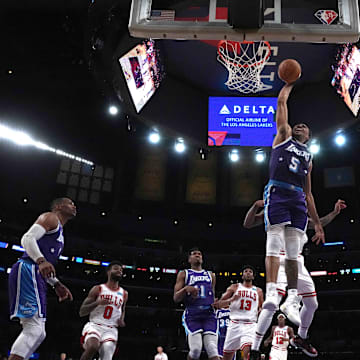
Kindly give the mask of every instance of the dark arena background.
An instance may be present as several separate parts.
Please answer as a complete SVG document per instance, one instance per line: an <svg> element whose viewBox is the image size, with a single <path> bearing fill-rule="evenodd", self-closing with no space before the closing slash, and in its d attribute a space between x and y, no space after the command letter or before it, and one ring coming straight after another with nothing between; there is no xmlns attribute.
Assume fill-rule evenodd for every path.
<svg viewBox="0 0 360 360"><path fill-rule="evenodd" d="M239 93L226 89L227 70L216 61L216 47L211 41L187 40L150 40L131 37L128 28L131 0L32 0L2 0L0 6L0 190L0 353L3 360L7 358L12 344L21 330L19 323L9 320L8 289L8 274L12 265L22 254L21 237L55 197L67 196L74 200L79 214L64 227L65 249L56 267L58 276L72 291L74 301L59 304L55 294L49 287L46 338L33 357L42 360L58 360L61 352L74 360L81 357L80 335L87 318L79 318L79 307L92 286L106 281L105 265L118 258L124 265L124 274L121 284L129 293L124 328L119 329L118 350L113 359L153 359L160 344L171 360L186 358L188 349L181 320L184 306L173 302L173 289L178 271L187 268L187 251L196 245L203 251L204 267L216 273L216 296L220 297L230 284L241 281L241 265L250 264L258 270L254 283L265 291L265 233L262 226L247 231L243 226L245 214L254 201L262 198L263 189L268 180L268 164L271 146L259 146L213 146L208 139L208 97L241 97ZM272 43L272 56L263 71L265 87L258 97L276 97L283 83L276 75L278 63L287 58L295 58L302 64L303 74L289 98L289 118L291 123L306 122L312 130L314 142L310 145L314 154L312 188L319 214L323 216L332 211L337 200L342 198L348 206L325 228L326 244L317 246L309 241L304 248L305 263L316 285L319 305L309 332L311 341L319 352L319 359L360 359L360 126L357 117L331 83L343 55L359 44ZM119 60L140 43L152 48L154 94L144 102L131 96ZM156 1L159 9L173 9L184 18L196 12L199 19L207 17L202 11L203 1L164 1ZM288 359L306 359L306 355L290 346ZM143 80L136 72L136 63L132 62L132 72L137 89L143 85ZM308 6L312 2L293 0L292 11ZM320 1L314 12L336 2ZM267 357L270 349L261 347ZM251 100L253 94L243 96Z"/></svg>

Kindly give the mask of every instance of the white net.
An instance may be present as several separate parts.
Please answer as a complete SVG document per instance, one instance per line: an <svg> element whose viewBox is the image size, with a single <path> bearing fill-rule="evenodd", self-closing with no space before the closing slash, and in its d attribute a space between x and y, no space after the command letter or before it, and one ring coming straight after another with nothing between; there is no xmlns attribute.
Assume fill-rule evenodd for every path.
<svg viewBox="0 0 360 360"><path fill-rule="evenodd" d="M270 45L267 41L256 42L244 42L222 41L218 47L218 53L217 60L226 67L229 72L228 80L225 83L230 90L235 90L245 94L254 93L261 91L264 84L261 79L261 73L263 69L270 57L271 51Z"/></svg>

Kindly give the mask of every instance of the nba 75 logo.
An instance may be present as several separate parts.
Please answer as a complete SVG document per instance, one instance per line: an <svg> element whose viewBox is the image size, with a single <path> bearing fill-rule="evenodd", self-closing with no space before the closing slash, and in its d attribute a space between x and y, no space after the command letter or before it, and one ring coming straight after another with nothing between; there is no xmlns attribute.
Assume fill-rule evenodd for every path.
<svg viewBox="0 0 360 360"><path fill-rule="evenodd" d="M328 25L332 24L336 19L338 16L338 14L333 10L319 10L315 12L314 16L323 23L323 24Z"/></svg>

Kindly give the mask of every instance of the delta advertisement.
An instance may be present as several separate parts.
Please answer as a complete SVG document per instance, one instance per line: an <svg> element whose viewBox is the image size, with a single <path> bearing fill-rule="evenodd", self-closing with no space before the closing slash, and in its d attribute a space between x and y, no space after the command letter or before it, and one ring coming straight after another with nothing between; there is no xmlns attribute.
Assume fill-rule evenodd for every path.
<svg viewBox="0 0 360 360"><path fill-rule="evenodd" d="M277 98L273 97L209 97L208 126L208 146L221 146L225 145L238 146L250 146L261 147L272 146L273 139L276 134L276 121L275 117L276 111Z"/></svg>

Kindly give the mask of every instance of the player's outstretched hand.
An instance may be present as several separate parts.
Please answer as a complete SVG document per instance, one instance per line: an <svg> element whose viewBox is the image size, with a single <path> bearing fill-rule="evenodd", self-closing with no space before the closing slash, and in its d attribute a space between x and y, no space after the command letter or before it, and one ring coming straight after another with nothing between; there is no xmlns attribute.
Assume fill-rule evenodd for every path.
<svg viewBox="0 0 360 360"><path fill-rule="evenodd" d="M334 212L338 215L341 211L342 210L346 208L347 206L344 200L338 199L336 203L335 204L334 208Z"/></svg>
<svg viewBox="0 0 360 360"><path fill-rule="evenodd" d="M67 300L72 301L73 299L73 297L69 289L64 285L60 282L58 282L55 286L55 291L59 299L59 303L60 302Z"/></svg>
<svg viewBox="0 0 360 360"><path fill-rule="evenodd" d="M119 319L118 324L118 326L122 328L126 326L125 321L123 319Z"/></svg>
<svg viewBox="0 0 360 360"><path fill-rule="evenodd" d="M199 293L199 288L192 286L186 286L186 290L185 288L187 294L191 295L193 298L197 298Z"/></svg>
<svg viewBox="0 0 360 360"><path fill-rule="evenodd" d="M322 225L320 224L315 224L314 227L315 231L315 235L312 238L312 242L315 242L317 246L318 245L321 243L325 243L325 236Z"/></svg>
<svg viewBox="0 0 360 360"><path fill-rule="evenodd" d="M46 278L54 277L56 276L56 272L54 267L51 263L47 261L43 261L38 265L39 267L40 274L41 274L43 278L48 279Z"/></svg>

